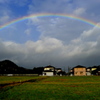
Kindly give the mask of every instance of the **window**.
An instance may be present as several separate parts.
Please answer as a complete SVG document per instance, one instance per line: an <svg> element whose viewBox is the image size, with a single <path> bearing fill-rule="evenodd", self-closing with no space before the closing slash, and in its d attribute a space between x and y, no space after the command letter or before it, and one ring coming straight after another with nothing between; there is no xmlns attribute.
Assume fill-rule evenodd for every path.
<svg viewBox="0 0 100 100"><path fill-rule="evenodd" d="M80 72L80 74L83 74L83 72Z"/></svg>
<svg viewBox="0 0 100 100"><path fill-rule="evenodd" d="M43 74L46 75L46 73Z"/></svg>
<svg viewBox="0 0 100 100"><path fill-rule="evenodd" d="M77 72L74 73L77 74Z"/></svg>

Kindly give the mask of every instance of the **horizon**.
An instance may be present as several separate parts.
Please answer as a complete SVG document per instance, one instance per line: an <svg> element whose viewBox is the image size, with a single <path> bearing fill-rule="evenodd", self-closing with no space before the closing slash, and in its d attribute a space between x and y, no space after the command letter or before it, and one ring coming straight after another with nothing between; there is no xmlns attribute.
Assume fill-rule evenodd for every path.
<svg viewBox="0 0 100 100"><path fill-rule="evenodd" d="M61 68L64 71L64 70L68 71L69 68L71 69L78 66L83 66L83 67L89 68L89 67L97 67L100 66L100 65L93 65L93 66L84 66L84 65L80 65L79 64L75 66L68 66L63 68L63 69L61 67L53 66L54 65L48 64L49 65L41 66L41 65L40 66L34 66L32 69L34 68L47 67L47 66L51 66L56 68ZM5 60L0 61L0 62L9 61L15 64L15 65L17 65L18 67L22 67L26 69L29 69L26 67L18 65L14 62L8 59L5 59ZM29 68L30 69L30 68ZM67 70L66 70L67 69Z"/></svg>

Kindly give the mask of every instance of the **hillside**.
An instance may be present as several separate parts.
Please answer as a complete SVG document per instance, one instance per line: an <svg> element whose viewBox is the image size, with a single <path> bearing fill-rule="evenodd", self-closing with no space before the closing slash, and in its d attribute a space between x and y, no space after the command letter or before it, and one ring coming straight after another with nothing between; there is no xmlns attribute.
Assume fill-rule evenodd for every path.
<svg viewBox="0 0 100 100"><path fill-rule="evenodd" d="M0 61L0 74L21 74L32 73L32 70L26 69L22 67L20 67L13 62L9 60L3 60L5 61Z"/></svg>

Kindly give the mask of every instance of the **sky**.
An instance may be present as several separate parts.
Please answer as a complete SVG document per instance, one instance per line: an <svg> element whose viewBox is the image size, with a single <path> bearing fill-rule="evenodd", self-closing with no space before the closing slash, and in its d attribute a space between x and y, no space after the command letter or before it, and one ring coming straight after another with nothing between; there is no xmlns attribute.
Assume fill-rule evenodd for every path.
<svg viewBox="0 0 100 100"><path fill-rule="evenodd" d="M100 65L100 26L98 27L95 25L100 25L100 0L0 0L0 26L6 25L6 23L9 23L14 20L27 16L40 14L45 15L41 17L37 16L33 18L29 18L24 20L18 21L5 27L1 29L0 30L0 61L7 59L8 59L14 62L18 65L27 68L31 68L50 65L57 67L63 68L74 67L78 65L82 65L87 67L89 66ZM96 24L92 25L89 23L76 19L75 20L76 16L77 18L81 18ZM75 18L71 18L60 16L58 15L71 15ZM49 16L45 16L47 13L53 15ZM59 16L52 16L56 14Z"/></svg>

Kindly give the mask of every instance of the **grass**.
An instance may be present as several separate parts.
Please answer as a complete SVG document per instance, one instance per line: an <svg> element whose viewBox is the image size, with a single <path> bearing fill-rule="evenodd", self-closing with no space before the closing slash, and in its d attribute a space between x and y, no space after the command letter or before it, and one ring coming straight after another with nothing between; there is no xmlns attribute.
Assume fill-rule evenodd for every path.
<svg viewBox="0 0 100 100"><path fill-rule="evenodd" d="M17 82L23 81L27 80L34 79L38 78L38 76L33 76L35 77L31 76L12 76L14 77L10 76L0 76L0 84L8 83Z"/></svg>
<svg viewBox="0 0 100 100"><path fill-rule="evenodd" d="M29 82L25 83L15 86L11 86L4 88L0 90L0 100L100 100L100 77L98 76L92 76L86 77L88 76L78 77L69 77L66 76L62 77L46 77L45 79L41 80L40 79L43 77L36 77L40 80L36 82ZM12 81L13 79L15 77L12 77ZM5 79L7 78L6 76Z"/></svg>

